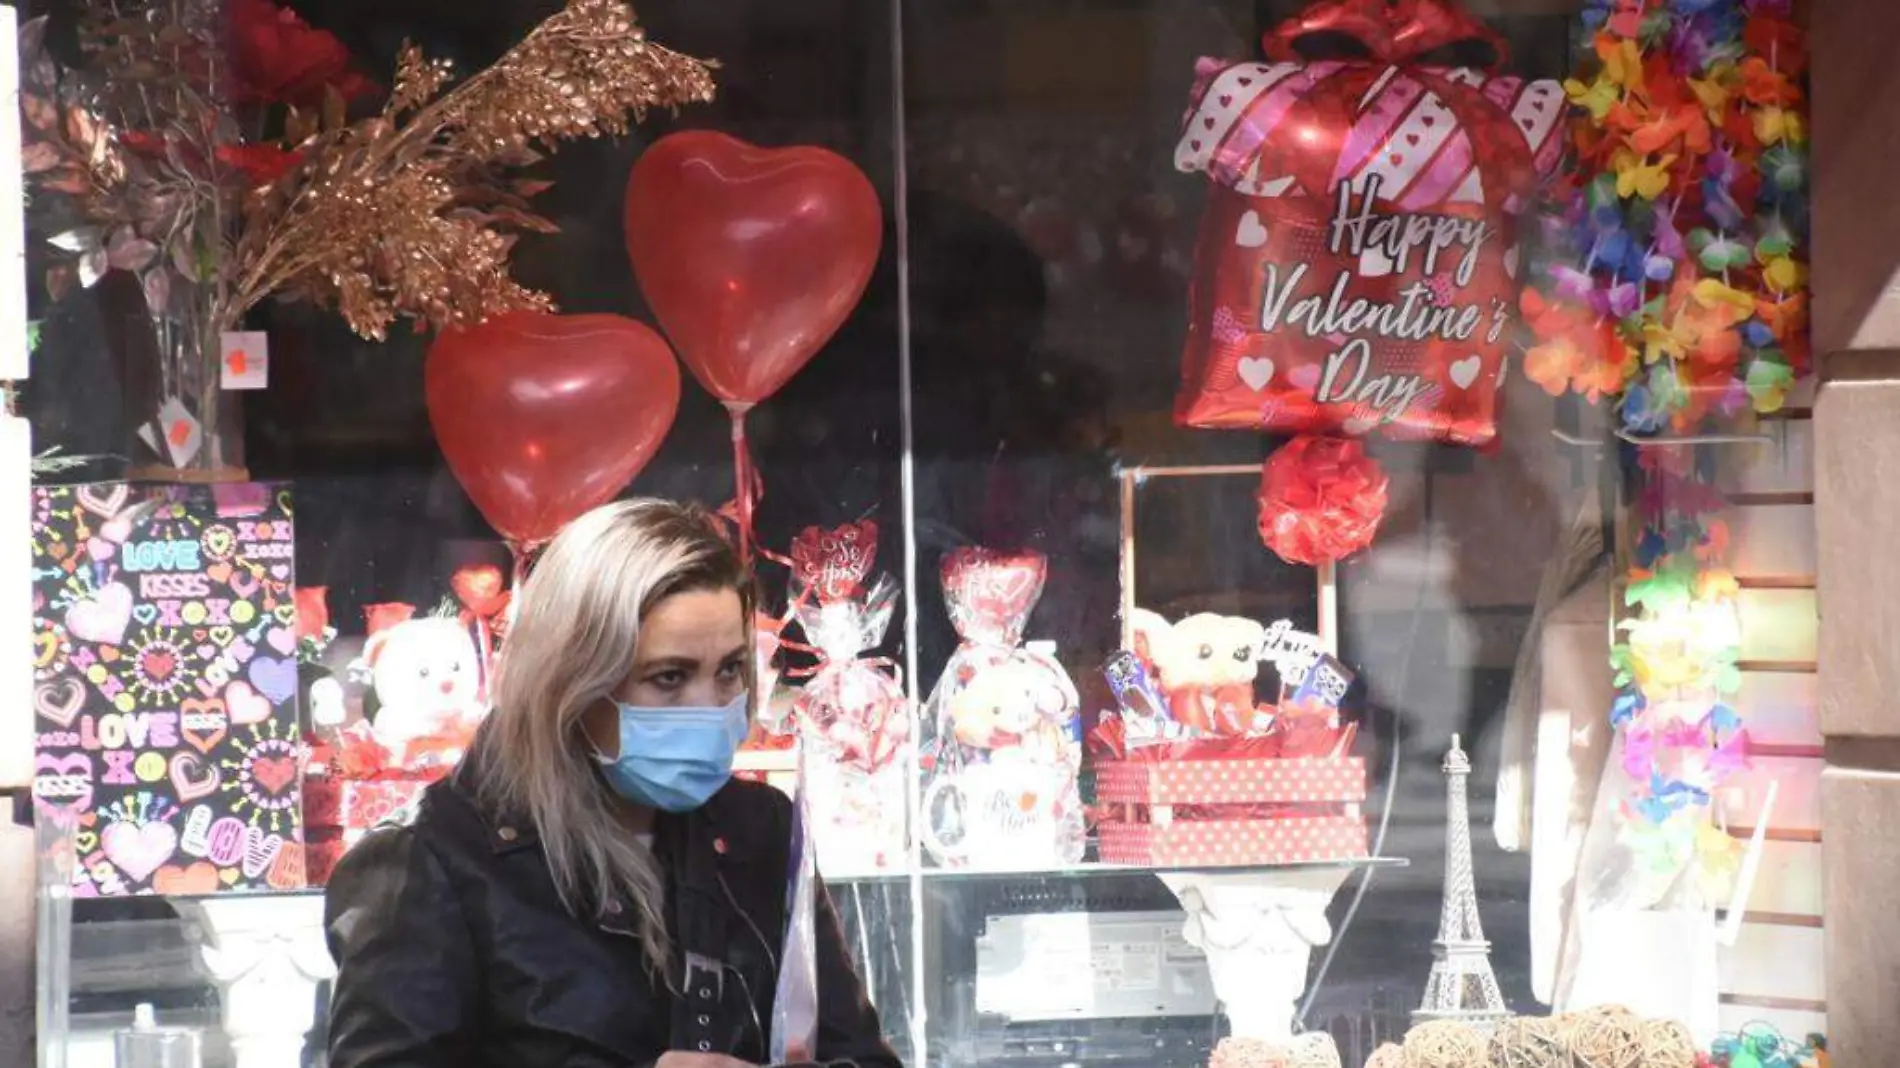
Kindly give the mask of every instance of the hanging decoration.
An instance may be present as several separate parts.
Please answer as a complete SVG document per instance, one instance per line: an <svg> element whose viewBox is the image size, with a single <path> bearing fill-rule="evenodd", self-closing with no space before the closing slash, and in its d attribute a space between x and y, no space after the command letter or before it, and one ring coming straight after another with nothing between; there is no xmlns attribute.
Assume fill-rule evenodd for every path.
<svg viewBox="0 0 1900 1068"><path fill-rule="evenodd" d="M1382 467L1366 453L1362 444L1352 439L1301 435L1274 453L1264 467L1259 497L1259 533L1265 545L1286 562L1315 567L1334 563L1369 546L1383 518L1387 502L1388 479Z"/></svg>
<svg viewBox="0 0 1900 1068"><path fill-rule="evenodd" d="M1633 438L1695 434L1713 421L1778 411L1794 383L1810 370L1804 249L1808 230L1805 99L1806 43L1788 0L1590 0L1582 16L1591 59L1564 88L1574 108L1570 139L1578 160L1546 225L1547 257L1521 302L1533 341L1525 356L1526 374L1555 396L1570 391L1615 404L1622 433ZM1635 541L1624 600L1631 611L1613 655L1620 692L1611 717L1622 731L1621 760L1631 784L1620 813L1619 841L1634 861L1613 892L1645 906L1664 898L1720 905L1739 861L1740 845L1716 825L1713 800L1722 782L1747 763L1747 732L1728 699L1740 686L1738 588L1726 564L1727 527L1716 517L1723 504L1703 451L1683 442L1629 449Z"/></svg>
<svg viewBox="0 0 1900 1068"><path fill-rule="evenodd" d="M1481 446L1496 436L1496 399L1516 298L1518 216L1538 182L1561 159L1562 92L1556 82L1528 82L1501 72L1507 51L1502 38L1447 0L1321 0L1265 37L1267 63L1202 61L1176 157L1177 169L1209 175L1176 420L1188 427L1389 436Z"/></svg>
<svg viewBox="0 0 1900 1068"><path fill-rule="evenodd" d="M1726 501L1697 468L1697 454L1686 448L1638 449L1632 564L1623 599L1631 617L1618 624L1621 639L1611 650L1619 691L1611 721L1622 733L1621 761L1632 788L1619 813L1618 840L1633 860L1626 891L1646 908L1673 891L1710 906L1725 901L1739 865L1743 845L1715 822L1714 800L1725 781L1748 765L1748 734L1729 699L1741 686L1739 586L1726 564L1729 529L1718 516ZM1677 885L1686 872L1691 883Z"/></svg>
<svg viewBox="0 0 1900 1068"><path fill-rule="evenodd" d="M1526 374L1555 396L1568 391L1615 401L1623 429L1635 435L1692 431L1708 418L1779 411L1791 387L1812 369L1807 329L1808 146L1803 83L1807 61L1806 37L1793 21L1792 0L1591 0L1583 13L1592 59L1581 76L1564 83L1576 115L1570 135L1578 160L1547 236L1554 252L1522 306L1535 340L1525 355Z"/></svg>
<svg viewBox="0 0 1900 1068"><path fill-rule="evenodd" d="M450 469L481 512L508 543L515 556L517 580L531 555L571 520L616 496L648 463L674 422L681 391L677 366L663 339L643 324L614 315L560 315L516 311L466 329L448 329L431 344L425 367L425 393L431 423Z"/></svg>
<svg viewBox="0 0 1900 1068"><path fill-rule="evenodd" d="M762 490L745 437L745 414L781 389L836 333L861 299L878 259L882 234L881 208L872 184L855 165L835 153L809 145L767 150L714 131L685 131L662 138L644 152L632 170L626 193L625 240L641 291L683 361L702 385L728 409L732 419L736 490L731 510L742 554L749 557L754 543L753 513Z"/></svg>

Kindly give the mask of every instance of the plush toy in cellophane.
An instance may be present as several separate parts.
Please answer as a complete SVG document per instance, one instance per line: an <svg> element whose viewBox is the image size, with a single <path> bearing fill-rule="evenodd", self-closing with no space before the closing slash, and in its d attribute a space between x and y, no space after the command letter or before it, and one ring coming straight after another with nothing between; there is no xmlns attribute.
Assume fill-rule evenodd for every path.
<svg viewBox="0 0 1900 1068"><path fill-rule="evenodd" d="M1081 753L1078 732L1079 699L1071 678L1055 658L1052 643L1023 643L1024 629L1046 579L1046 560L1040 553L967 548L948 554L941 567L946 604L961 641L930 696L925 713L935 732L927 767L923 812L924 844L939 865L990 868L1040 868L1076 863L1083 855L1085 830L1077 782Z"/></svg>

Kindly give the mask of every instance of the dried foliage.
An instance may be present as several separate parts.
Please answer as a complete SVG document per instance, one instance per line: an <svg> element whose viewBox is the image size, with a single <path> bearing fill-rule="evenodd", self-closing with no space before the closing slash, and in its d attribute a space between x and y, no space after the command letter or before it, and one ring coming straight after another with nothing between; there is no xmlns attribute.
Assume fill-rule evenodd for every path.
<svg viewBox="0 0 1900 1068"><path fill-rule="evenodd" d="M505 179L502 172L537 161L538 151L568 139L622 133L651 109L712 99L711 65L648 42L627 5L616 0L573 0L494 65L442 93L451 73L446 65L405 47L388 102L380 115L315 136L305 145L306 159L295 171L250 197L235 254L232 301L241 306L279 290L337 306L358 334L380 338L397 316L413 317L440 328L511 310L548 308L548 296L519 286L510 276L506 261L516 232L553 230L528 204L545 183Z"/></svg>
<svg viewBox="0 0 1900 1068"><path fill-rule="evenodd" d="M21 27L25 160L36 223L65 256L48 273L55 298L116 268L137 273L153 314L186 321L194 335L212 342L263 298L278 292L336 306L359 335L380 339L399 316L439 328L511 310L549 307L549 299L513 281L507 256L518 232L554 230L529 204L545 184L506 176L563 140L624 131L652 109L711 99L711 65L648 42L622 0L573 0L489 68L453 85L450 67L405 46L388 100L379 113L350 122L347 96L370 88L331 38L265 0L231 0L238 33L226 34L221 0L80 0L80 38L89 62L79 71L64 71L43 48L43 19ZM293 85L247 83L245 60L288 53L308 59ZM244 136L273 116L281 136ZM229 40L253 51L229 57ZM206 384L174 383L186 395Z"/></svg>

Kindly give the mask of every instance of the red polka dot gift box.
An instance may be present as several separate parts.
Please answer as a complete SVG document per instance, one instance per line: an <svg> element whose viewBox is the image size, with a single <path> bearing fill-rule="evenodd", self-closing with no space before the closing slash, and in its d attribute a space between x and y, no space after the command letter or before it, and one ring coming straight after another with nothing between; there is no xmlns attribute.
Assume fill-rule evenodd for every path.
<svg viewBox="0 0 1900 1068"><path fill-rule="evenodd" d="M1097 768L1097 798L1104 814L1099 826L1101 860L1110 863L1149 866L1240 866L1326 862L1364 857L1369 843L1360 806L1367 794L1364 760L1349 758L1316 758L1105 762Z"/></svg>

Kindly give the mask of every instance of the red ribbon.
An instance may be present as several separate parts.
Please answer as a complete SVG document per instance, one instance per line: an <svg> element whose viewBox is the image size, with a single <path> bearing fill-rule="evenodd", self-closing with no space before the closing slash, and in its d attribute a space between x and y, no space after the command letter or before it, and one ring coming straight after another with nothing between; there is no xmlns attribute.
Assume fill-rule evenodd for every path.
<svg viewBox="0 0 1900 1068"><path fill-rule="evenodd" d="M719 514L732 523L741 563L749 563L756 536L754 521L755 509L764 496L763 480L752 459L745 427L745 418L750 409L750 404L728 403L726 407L730 415L735 477L735 497L719 510Z"/></svg>
<svg viewBox="0 0 1900 1068"><path fill-rule="evenodd" d="M1371 545L1387 506L1387 475L1357 440L1302 434L1274 453L1265 466L1259 496L1259 532L1265 546L1290 563L1312 566L1335 562Z"/></svg>
<svg viewBox="0 0 1900 1068"><path fill-rule="evenodd" d="M1358 43L1371 59L1395 66L1455 45L1476 44L1485 47L1494 59L1480 68L1494 73L1508 61L1508 46L1503 37L1461 8L1444 0L1319 0L1263 37L1265 55L1277 62L1302 62L1306 58L1299 46L1322 37L1341 38Z"/></svg>
<svg viewBox="0 0 1900 1068"><path fill-rule="evenodd" d="M1406 74L1439 98L1464 128L1488 201L1502 206L1515 190L1526 188L1535 178L1531 148L1510 122L1510 117L1479 89L1451 80L1444 69L1419 64L1435 52L1459 44L1479 45L1491 61L1477 64L1485 72L1497 73L1509 55L1503 38L1460 8L1440 0L1321 0L1263 37L1263 47L1272 61L1305 64L1310 82L1301 96L1336 78L1352 79L1335 95L1340 102L1359 101L1387 66L1404 66ZM1208 166L1213 176L1246 174L1268 141L1257 138L1229 138ZM1322 195L1336 161L1304 150L1295 157L1304 162L1302 187L1311 195ZM1362 54L1308 62L1301 49L1323 39L1353 42ZM1326 123L1351 125L1354 113L1333 113L1338 103L1322 100ZM1211 81L1211 73L1205 71L1197 81L1196 100ZM1496 136L1483 136L1487 130L1503 131Z"/></svg>

